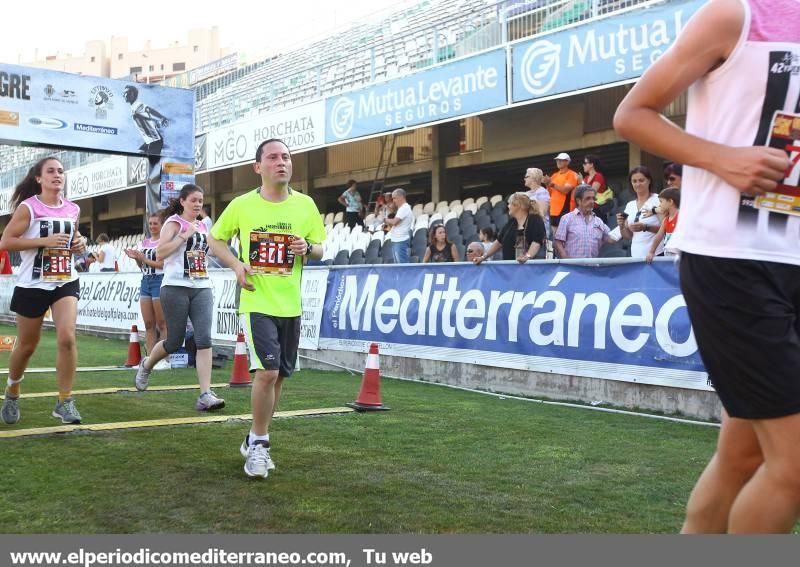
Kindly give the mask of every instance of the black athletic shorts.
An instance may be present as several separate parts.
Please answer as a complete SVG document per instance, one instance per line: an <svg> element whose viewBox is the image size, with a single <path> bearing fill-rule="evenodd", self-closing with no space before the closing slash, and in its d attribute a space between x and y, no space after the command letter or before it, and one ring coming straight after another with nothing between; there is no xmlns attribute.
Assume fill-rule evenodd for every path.
<svg viewBox="0 0 800 567"><path fill-rule="evenodd" d="M263 370L278 370L280 377L288 377L292 375L296 366L300 334L300 317L276 317L258 313L244 313L241 317L241 321L244 328L250 363L250 371Z"/></svg>
<svg viewBox="0 0 800 567"><path fill-rule="evenodd" d="M42 317L55 302L65 297L72 297L79 298L80 294L80 285L78 279L64 284L52 290L46 290L35 288L27 288L16 286L14 290L10 304L10 310L22 316L30 318L37 318Z"/></svg>
<svg viewBox="0 0 800 567"><path fill-rule="evenodd" d="M680 263L680 281L702 359L725 410L732 417L751 419L777 418L800 412L800 266L770 262L719 258L682 253Z"/></svg>

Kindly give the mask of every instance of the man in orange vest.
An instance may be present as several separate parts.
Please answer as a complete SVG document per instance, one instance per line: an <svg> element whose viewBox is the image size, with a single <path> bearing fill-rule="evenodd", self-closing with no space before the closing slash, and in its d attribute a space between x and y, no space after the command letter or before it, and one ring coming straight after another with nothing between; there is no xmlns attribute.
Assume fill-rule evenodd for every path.
<svg viewBox="0 0 800 567"><path fill-rule="evenodd" d="M550 219L552 227L552 234L556 234L561 217L569 213L575 209L575 204L573 190L581 183L577 173L569 168L571 158L567 153L561 152L555 158L558 170L550 176L550 181L548 186L551 195L550 208Z"/></svg>

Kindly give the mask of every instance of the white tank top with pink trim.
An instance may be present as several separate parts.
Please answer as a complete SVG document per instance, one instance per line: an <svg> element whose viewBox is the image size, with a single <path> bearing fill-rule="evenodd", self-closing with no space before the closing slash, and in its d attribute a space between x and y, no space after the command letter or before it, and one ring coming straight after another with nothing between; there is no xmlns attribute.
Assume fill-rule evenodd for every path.
<svg viewBox="0 0 800 567"><path fill-rule="evenodd" d="M170 255L164 258L164 262L162 287L170 285L197 288L208 288L213 287L207 272L207 258L205 262L205 276L203 272L203 260L208 252L208 238L206 225L198 221L196 232L187 240L186 244L181 246ZM172 221L180 226L179 234L187 231L191 223L176 214L169 217L165 222L165 226Z"/></svg>
<svg viewBox="0 0 800 567"><path fill-rule="evenodd" d="M65 234L74 235L77 231L80 210L79 206L72 202L62 198L59 206L53 207L46 205L36 195L22 201L18 206L28 208L30 215L30 223L21 237L27 239L43 238L55 234ZM61 281L55 282L43 281L43 274L42 269L48 270L50 255L44 255L45 248L38 248L20 251L21 263L18 273L16 285L20 287L53 290L66 283L78 279L78 275L74 268L71 254L65 256L71 268Z"/></svg>
<svg viewBox="0 0 800 567"><path fill-rule="evenodd" d="M744 195L718 177L704 170L691 167L684 168L682 188L680 221L669 247L697 254L728 258L761 260L800 265L800 101L800 0L741 0L744 8L744 24L738 43L726 62L689 89L686 131L701 138L730 146L770 146L784 150L795 163L781 186L781 192L757 203L753 197Z"/></svg>

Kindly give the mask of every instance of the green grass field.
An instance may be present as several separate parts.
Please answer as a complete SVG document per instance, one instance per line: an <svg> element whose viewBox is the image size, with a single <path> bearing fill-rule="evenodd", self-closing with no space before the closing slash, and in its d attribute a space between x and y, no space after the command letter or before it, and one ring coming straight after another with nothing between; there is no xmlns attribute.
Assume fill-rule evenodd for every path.
<svg viewBox="0 0 800 567"><path fill-rule="evenodd" d="M250 422L182 426L0 440L0 454L6 485L0 493L0 533L671 533L679 530L688 493L713 451L717 429L498 398L428 384L382 380L382 398L392 411L275 420L271 433L276 470L265 481L246 478L238 448ZM133 370L77 374L76 400L86 423L130 421L199 415L193 408L198 391L123 393L80 397L80 389L132 386ZM304 370L287 381L280 410L336 407L355 399L361 379L345 373ZM117 365L126 359L127 342L79 337L79 366ZM61 423L49 416L55 399L21 399L22 422L7 429L55 426ZM225 415L249 414L249 388L216 390L226 401ZM196 384L194 369L154 372L151 384ZM23 393L55 391L55 374L28 374L23 384ZM30 366L54 367L54 333L47 331ZM214 372L214 383L229 381L230 369ZM0 368L7 368L8 353L0 353ZM0 334L13 334L13 327L0 326Z"/></svg>

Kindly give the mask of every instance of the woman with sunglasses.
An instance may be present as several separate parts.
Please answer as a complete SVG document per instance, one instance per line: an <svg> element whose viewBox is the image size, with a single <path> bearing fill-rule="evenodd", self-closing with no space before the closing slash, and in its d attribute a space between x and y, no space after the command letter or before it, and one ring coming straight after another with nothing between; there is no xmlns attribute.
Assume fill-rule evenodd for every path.
<svg viewBox="0 0 800 567"><path fill-rule="evenodd" d="M661 218L657 213L647 216L642 213L655 211L659 204L658 194L653 192L653 181L651 171L646 166L639 166L632 169L629 175L629 183L637 197L627 204L623 213L617 214L617 222L623 237L631 240L631 257L638 258L644 258L648 255L652 242L659 230L661 223ZM656 256L663 254L663 241L654 252Z"/></svg>
<svg viewBox="0 0 800 567"><path fill-rule="evenodd" d="M599 157L593 154L588 154L584 157L583 164L584 175L583 180L585 184L592 186L595 191L596 197L596 201L594 213L604 222L606 222L607 217L614 208L613 193L607 187L605 178L602 172Z"/></svg>

